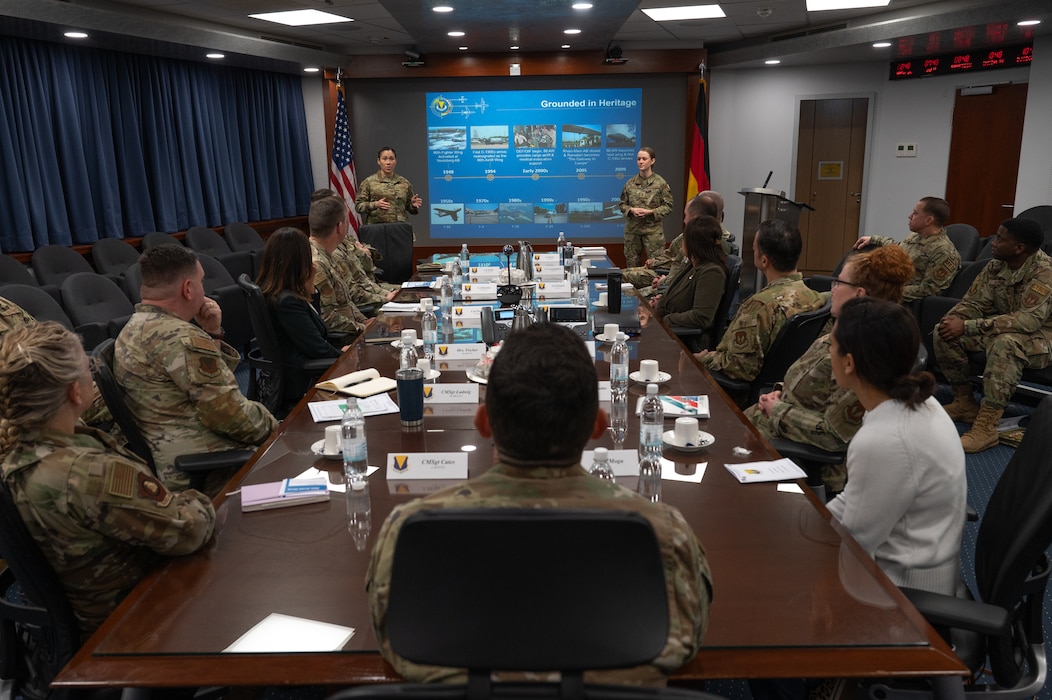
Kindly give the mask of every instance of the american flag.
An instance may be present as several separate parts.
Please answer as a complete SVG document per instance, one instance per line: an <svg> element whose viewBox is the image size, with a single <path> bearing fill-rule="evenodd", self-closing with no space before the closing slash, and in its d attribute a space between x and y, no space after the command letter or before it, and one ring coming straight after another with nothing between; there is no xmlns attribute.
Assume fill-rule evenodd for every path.
<svg viewBox="0 0 1052 700"><path fill-rule="evenodd" d="M357 192L357 183L353 157L353 151L349 131L347 112L343 87L337 87L337 109L335 121L334 137L330 170L330 185L335 192L346 200L350 208L350 223L356 235L361 224L361 219L355 208L355 200Z"/></svg>

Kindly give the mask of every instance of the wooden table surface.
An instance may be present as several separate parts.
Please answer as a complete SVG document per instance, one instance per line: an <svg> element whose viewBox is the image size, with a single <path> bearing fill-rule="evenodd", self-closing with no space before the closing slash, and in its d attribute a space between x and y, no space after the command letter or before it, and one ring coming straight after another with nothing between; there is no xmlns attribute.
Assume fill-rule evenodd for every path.
<svg viewBox="0 0 1052 700"><path fill-rule="evenodd" d="M709 556L715 588L709 628L699 655L673 677L683 685L707 678L960 675L966 672L954 654L805 487L804 495L778 492L775 484L738 484L722 465L777 455L662 325L651 321L633 345L632 371L641 358L655 358L672 377L661 392L710 395L711 416L701 427L716 436L715 445L697 454L664 451L682 472L706 469L702 484L663 480L662 501L678 507L693 527ZM348 530L344 496L336 493L329 502L242 515L239 496L217 497L217 537L203 552L170 560L140 584L84 646L54 682L61 687L143 686L148 687L307 684L343 685L398 680L377 652L364 589L368 555L380 526L392 507L451 482L389 482L383 468L369 478L372 517L371 534L360 550ZM470 476L479 475L493 464L492 444L472 429L475 405L434 405L421 430L403 431L397 414L367 418L370 464L384 465L389 452L459 451L468 446ZM223 650L272 611L352 627L356 633L339 653L223 654ZM295 475L312 466L334 470L333 478L341 478L342 464L313 455L309 446L323 436L324 425L313 423L304 400L231 483L261 483ZM372 366L391 378L398 364L397 350L388 344L357 343L332 367L332 376ZM467 382L463 370L444 367L440 383ZM635 448L638 441L638 417L631 415L625 448ZM597 373L601 379L609 378L604 346L597 343ZM418 315L385 319L395 325L420 328ZM635 383L630 389L630 408L644 389ZM614 447L609 434L588 445ZM736 446L752 451L748 458L735 455ZM635 476L617 480L634 489Z"/></svg>

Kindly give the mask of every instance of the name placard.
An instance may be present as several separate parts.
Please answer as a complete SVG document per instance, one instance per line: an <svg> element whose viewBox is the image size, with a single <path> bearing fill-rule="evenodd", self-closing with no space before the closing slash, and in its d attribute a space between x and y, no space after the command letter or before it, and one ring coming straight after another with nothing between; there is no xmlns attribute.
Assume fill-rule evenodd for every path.
<svg viewBox="0 0 1052 700"><path fill-rule="evenodd" d="M600 402L611 402L611 384L610 380L602 380L598 382L598 398ZM594 354L593 359L594 361Z"/></svg>
<svg viewBox="0 0 1052 700"><path fill-rule="evenodd" d="M494 281L498 279L502 268L498 267L471 267L469 274L471 282L490 281Z"/></svg>
<svg viewBox="0 0 1052 700"><path fill-rule="evenodd" d="M564 280L565 274L561 267L549 268L536 267L534 273L534 279L536 280L548 282L555 282Z"/></svg>
<svg viewBox="0 0 1052 700"><path fill-rule="evenodd" d="M632 449L608 450L608 460L612 471L615 476L638 476L639 470L639 459L637 450ZM591 467L594 459L594 450L587 450L582 454L581 463L583 467L587 470Z"/></svg>
<svg viewBox="0 0 1052 700"><path fill-rule="evenodd" d="M481 315L482 306L467 306L460 305L452 307L452 315L454 319L461 318L479 318Z"/></svg>
<svg viewBox="0 0 1052 700"><path fill-rule="evenodd" d="M387 453L387 480L434 479L453 479L462 480L468 478L468 454L461 452L450 452L446 453Z"/></svg>
<svg viewBox="0 0 1052 700"><path fill-rule="evenodd" d="M453 417L470 417L475 416L479 408L479 404L462 403L438 404L431 404L425 403L424 408L424 416L430 416Z"/></svg>
<svg viewBox="0 0 1052 700"><path fill-rule="evenodd" d="M497 283L468 283L463 285L463 290L462 295L465 301L485 300L497 298Z"/></svg>
<svg viewBox="0 0 1052 700"><path fill-rule="evenodd" d="M478 360L487 350L485 343L459 343L457 344L440 344L435 346L436 359L439 361L450 360Z"/></svg>
<svg viewBox="0 0 1052 700"><path fill-rule="evenodd" d="M569 281L563 280L550 281L544 280L538 282L536 290L539 299L544 299L554 297L569 297L571 294L571 285Z"/></svg>
<svg viewBox="0 0 1052 700"><path fill-rule="evenodd" d="M533 262L535 265L554 266L561 266L561 262L559 252L553 253L533 253Z"/></svg>
<svg viewBox="0 0 1052 700"><path fill-rule="evenodd" d="M471 359L451 360L436 360L436 368L443 372L447 370L454 371L466 371L472 369L477 363L479 356Z"/></svg>
<svg viewBox="0 0 1052 700"><path fill-rule="evenodd" d="M453 384L437 384L424 386L424 399L425 407L429 404L456 403L478 403L479 397L479 385L475 383L455 383Z"/></svg>

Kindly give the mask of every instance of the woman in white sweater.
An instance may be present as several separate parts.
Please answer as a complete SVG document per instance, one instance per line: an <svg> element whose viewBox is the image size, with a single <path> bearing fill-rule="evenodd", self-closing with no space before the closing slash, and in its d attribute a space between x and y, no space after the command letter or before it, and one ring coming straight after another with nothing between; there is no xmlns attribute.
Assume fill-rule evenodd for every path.
<svg viewBox="0 0 1052 700"><path fill-rule="evenodd" d="M966 483L964 455L956 428L940 404L931 395L936 381L929 372L912 373L921 337L913 316L900 305L866 296L845 302L833 331L830 356L837 384L853 391L866 411L861 428L850 443L847 454L848 486L828 507L896 585L952 594L959 576L959 555L966 510Z"/></svg>

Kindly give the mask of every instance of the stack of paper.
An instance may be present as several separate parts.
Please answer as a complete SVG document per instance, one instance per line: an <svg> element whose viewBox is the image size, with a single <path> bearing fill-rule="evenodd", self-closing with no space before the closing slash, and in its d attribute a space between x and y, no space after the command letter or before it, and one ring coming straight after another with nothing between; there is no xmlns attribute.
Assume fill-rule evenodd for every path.
<svg viewBox="0 0 1052 700"><path fill-rule="evenodd" d="M806 473L798 466L788 458L783 458L778 460L733 464L727 463L724 467L741 483L753 483L797 479L806 477Z"/></svg>
<svg viewBox="0 0 1052 700"><path fill-rule="evenodd" d="M242 512L250 512L285 507L294 505L329 501L329 493L326 478L305 479L296 477L269 483L241 486L241 500Z"/></svg>
<svg viewBox="0 0 1052 700"><path fill-rule="evenodd" d="M659 395L665 417L674 417L689 416L706 419L710 417L708 395L687 396L683 395ZM637 402L636 411L637 416L641 413L644 397L640 397Z"/></svg>

